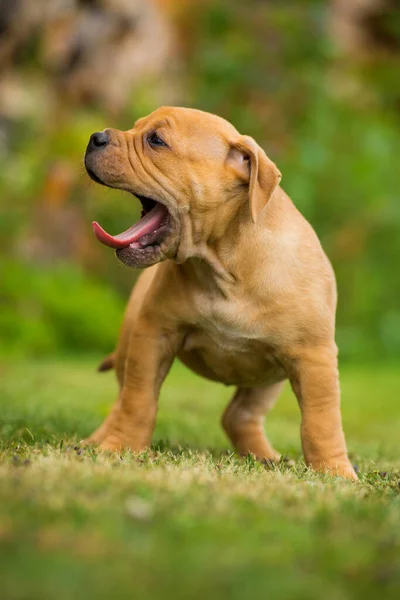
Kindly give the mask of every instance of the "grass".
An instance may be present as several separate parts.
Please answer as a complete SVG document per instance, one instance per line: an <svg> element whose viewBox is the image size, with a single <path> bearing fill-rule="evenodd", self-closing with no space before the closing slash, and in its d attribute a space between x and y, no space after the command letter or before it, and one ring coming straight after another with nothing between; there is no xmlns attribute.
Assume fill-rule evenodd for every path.
<svg viewBox="0 0 400 600"><path fill-rule="evenodd" d="M94 429L106 413L116 392L113 375L94 373L95 361L64 360L49 362L0 363L1 396L0 401L0 593L1 599L52 600L119 598L197 600L262 598L343 600L357 598L398 598L400 594L400 461L399 453L400 405L398 398L400 378L397 368L383 367L342 369L344 423L351 457L360 468L360 481L356 484L308 471L300 460L299 411L288 389L268 419L268 434L278 449L297 460L296 466L271 470L249 458L239 458L232 453L218 421L232 390L194 377L177 364L163 389L153 447L139 456L128 453L110 455L79 447L77 442Z"/></svg>

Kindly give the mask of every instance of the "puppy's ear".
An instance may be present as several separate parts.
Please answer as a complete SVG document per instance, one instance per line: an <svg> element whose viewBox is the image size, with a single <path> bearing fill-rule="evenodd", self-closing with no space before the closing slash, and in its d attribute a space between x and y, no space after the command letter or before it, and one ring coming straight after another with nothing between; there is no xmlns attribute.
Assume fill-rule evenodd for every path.
<svg viewBox="0 0 400 600"><path fill-rule="evenodd" d="M258 217L268 202L277 186L278 186L282 176L275 164L268 158L264 152L250 136L242 136L232 144L227 159L228 165L233 168L238 178L244 182L249 184L249 204L252 221L256 223Z"/></svg>

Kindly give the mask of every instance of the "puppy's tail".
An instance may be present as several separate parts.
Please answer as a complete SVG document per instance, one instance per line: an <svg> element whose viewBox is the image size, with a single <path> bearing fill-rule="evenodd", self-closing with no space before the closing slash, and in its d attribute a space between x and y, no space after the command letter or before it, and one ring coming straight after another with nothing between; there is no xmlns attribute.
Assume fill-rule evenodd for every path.
<svg viewBox="0 0 400 600"><path fill-rule="evenodd" d="M115 352L113 352L104 359L103 360L99 365L97 369L100 372L104 372L112 369L115 368Z"/></svg>

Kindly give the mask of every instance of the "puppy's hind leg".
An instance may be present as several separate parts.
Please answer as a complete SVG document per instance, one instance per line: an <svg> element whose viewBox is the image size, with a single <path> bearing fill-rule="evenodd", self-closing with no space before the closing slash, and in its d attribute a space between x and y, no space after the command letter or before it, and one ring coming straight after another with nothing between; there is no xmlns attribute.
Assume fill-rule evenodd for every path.
<svg viewBox="0 0 400 600"><path fill-rule="evenodd" d="M254 454L258 459L278 462L281 456L271 445L264 431L264 417L274 405L282 389L284 382L280 382L261 388L238 388L233 398L223 414L222 426L238 452L243 455L250 453Z"/></svg>

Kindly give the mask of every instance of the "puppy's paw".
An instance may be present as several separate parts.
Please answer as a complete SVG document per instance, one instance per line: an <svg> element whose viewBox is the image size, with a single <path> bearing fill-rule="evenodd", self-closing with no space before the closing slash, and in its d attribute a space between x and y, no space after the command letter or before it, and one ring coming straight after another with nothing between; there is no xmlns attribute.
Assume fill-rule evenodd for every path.
<svg viewBox="0 0 400 600"><path fill-rule="evenodd" d="M97 436L93 434L87 438L84 439L80 441L80 445L83 446L99 446L103 438L103 436Z"/></svg>
<svg viewBox="0 0 400 600"><path fill-rule="evenodd" d="M130 450L133 452L141 452L146 449L149 445L140 440L134 438L121 435L113 434L109 434L102 440L99 446L100 450L112 452L119 452L123 450Z"/></svg>
<svg viewBox="0 0 400 600"><path fill-rule="evenodd" d="M121 451L128 446L121 440L115 436L110 435L112 436L110 436L105 437L99 446L101 450L113 452L117 451Z"/></svg>
<svg viewBox="0 0 400 600"><path fill-rule="evenodd" d="M343 468L339 469L337 475L353 481L358 481L358 478L356 473L353 467L349 464L349 465Z"/></svg>
<svg viewBox="0 0 400 600"><path fill-rule="evenodd" d="M340 477L354 481L358 481L357 475L352 465L348 462L342 462L344 463L326 464L327 463L319 464L309 464L313 469L317 471L328 473L334 476Z"/></svg>
<svg viewBox="0 0 400 600"><path fill-rule="evenodd" d="M83 447L92 446L93 446L97 445L95 441L93 441L91 437L89 437L82 440L80 440L79 445Z"/></svg>

